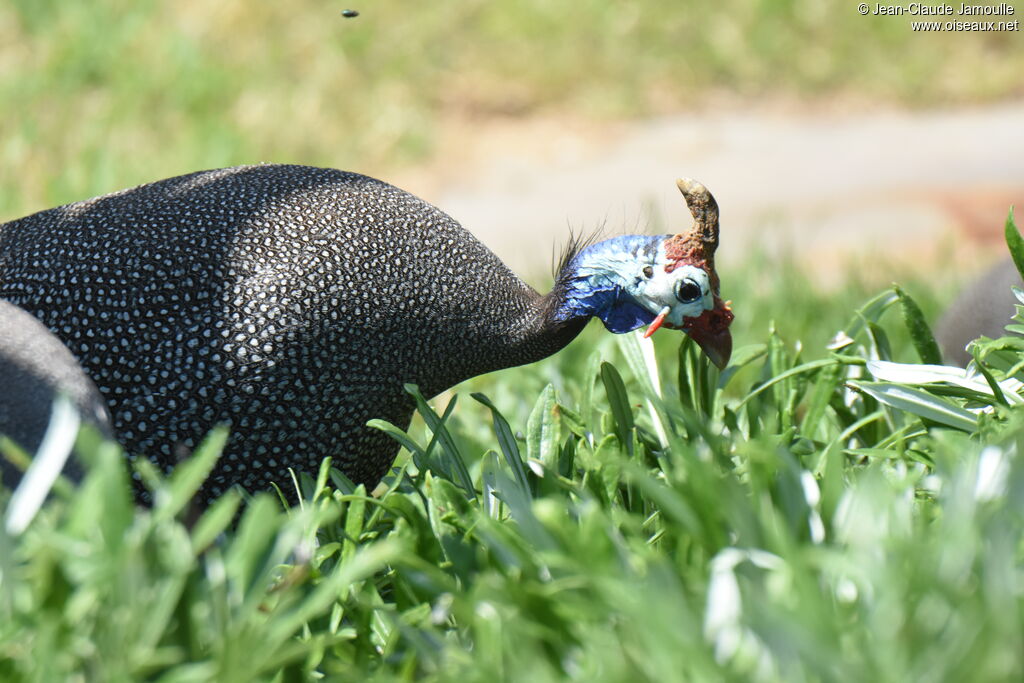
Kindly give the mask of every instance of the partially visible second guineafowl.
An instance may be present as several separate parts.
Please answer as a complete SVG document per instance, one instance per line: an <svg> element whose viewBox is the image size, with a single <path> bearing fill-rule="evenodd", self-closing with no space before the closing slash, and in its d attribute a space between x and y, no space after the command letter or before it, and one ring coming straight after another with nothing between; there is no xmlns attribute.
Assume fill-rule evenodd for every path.
<svg viewBox="0 0 1024 683"><path fill-rule="evenodd" d="M109 435L110 427L104 402L93 383L86 375L72 354L51 332L29 313L0 298L0 435L6 436L30 455L39 449L51 421L55 399L62 393L76 410L80 419L95 426L103 433ZM0 456L0 478L4 487L13 487L20 479L22 471ZM64 469L73 479L80 473L76 462L68 461ZM70 444L66 444L62 457L67 457Z"/></svg>
<svg viewBox="0 0 1024 683"><path fill-rule="evenodd" d="M551 292L543 297L521 281L498 258L446 214L402 190L365 176L328 169L266 164L195 173L38 213L0 226L0 296L28 309L74 351L111 407L116 436L133 456L145 455L169 471L216 423L230 422L230 441L202 493L208 498L237 483L253 491L287 479L287 468L312 472L327 455L354 481L374 485L387 471L399 449L386 434L365 426L372 417L407 426L414 407L402 385L415 382L428 397L474 375L540 360L567 345L594 315L616 334L645 325L679 328L691 335L720 367L729 360L731 311L719 297L713 254L718 242L718 207L703 185L682 180L679 185L697 221L692 232L676 236L622 236L585 247L565 259Z"/></svg>
<svg viewBox="0 0 1024 683"><path fill-rule="evenodd" d="M968 343L981 336L996 338L1008 334L1005 329L1015 312L1015 306L1018 302L1011 287L1024 287L1021 277L1012 259L1004 259L992 267L967 286L941 317L936 327L935 335L946 360L965 367L972 357L966 350Z"/></svg>

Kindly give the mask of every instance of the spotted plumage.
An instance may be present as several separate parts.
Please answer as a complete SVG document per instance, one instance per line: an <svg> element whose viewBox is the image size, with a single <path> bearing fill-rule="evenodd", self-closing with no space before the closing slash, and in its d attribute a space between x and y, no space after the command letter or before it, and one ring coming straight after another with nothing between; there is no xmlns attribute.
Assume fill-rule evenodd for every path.
<svg viewBox="0 0 1024 683"><path fill-rule="evenodd" d="M231 423L230 443L202 493L212 497L234 483L254 491L285 480L288 468L311 471L328 455L354 480L374 485L387 470L398 448L385 434L364 426L372 417L407 426L413 408L402 384L415 382L428 397L476 374L539 360L568 344L597 311L580 309L567 316L566 294L578 276L567 266L550 294L541 297L445 213L390 185L358 174L301 166L259 165L195 173L38 213L0 226L0 296L30 311L71 348L110 405L115 433L133 458L142 454L169 471L216 423ZM636 316L636 324L650 323L654 313Z"/></svg>

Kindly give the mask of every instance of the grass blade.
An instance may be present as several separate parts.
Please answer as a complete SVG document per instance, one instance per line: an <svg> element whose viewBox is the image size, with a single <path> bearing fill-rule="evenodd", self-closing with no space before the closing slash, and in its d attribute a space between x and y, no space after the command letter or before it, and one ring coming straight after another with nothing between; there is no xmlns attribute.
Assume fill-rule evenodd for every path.
<svg viewBox="0 0 1024 683"><path fill-rule="evenodd" d="M192 553L199 556L216 538L220 534L226 530L233 520L243 498L238 490L233 488L217 499L203 514L196 523L191 533Z"/></svg>
<svg viewBox="0 0 1024 683"><path fill-rule="evenodd" d="M620 348L634 376L640 383L644 391L646 406L654 429L663 448L669 444L669 433L674 431L672 421L664 407L660 377L652 339L643 337L643 331L638 330L633 333L620 335L616 338Z"/></svg>
<svg viewBox="0 0 1024 683"><path fill-rule="evenodd" d="M53 405L50 420L36 455L14 493L6 512L5 525L8 534L17 535L24 531L37 513L58 477L73 448L80 423L80 417L70 400L59 395Z"/></svg>
<svg viewBox="0 0 1024 683"><path fill-rule="evenodd" d="M969 411L951 402L924 391L902 385L885 382L850 381L848 384L853 388L868 394L880 403L917 416L967 432L974 432L977 427L977 417Z"/></svg>
<svg viewBox="0 0 1024 683"><path fill-rule="evenodd" d="M1007 245L1014 263L1022 278L1024 278L1024 241L1015 223L1014 212L1012 206L1006 220L1004 228L1004 234Z"/></svg>
<svg viewBox="0 0 1024 683"><path fill-rule="evenodd" d="M557 461L560 444L560 407L556 401L557 397L553 386L548 384L538 398L529 418L527 426L527 457L539 461L553 471L557 471Z"/></svg>
<svg viewBox="0 0 1024 683"><path fill-rule="evenodd" d="M170 478L168 487L156 492L155 513L157 519L172 518L188 505L212 471L227 442L229 431L226 426L218 426L211 431L189 459L177 465Z"/></svg>
<svg viewBox="0 0 1024 683"><path fill-rule="evenodd" d="M481 393L474 393L470 396L491 410L493 426L501 449L515 477L515 481L523 490L527 496L532 496L530 483L524 465L519 448L508 422L487 396Z"/></svg>
<svg viewBox="0 0 1024 683"><path fill-rule="evenodd" d="M898 297L894 291L888 289L877 295L856 310L853 317L844 330L840 334L855 340L866 327L868 323L878 321L888 308L898 302Z"/></svg>
<svg viewBox="0 0 1024 683"><path fill-rule="evenodd" d="M601 365L601 375L606 391L615 426L615 432L620 442L627 450L630 456L633 457L633 442L632 435L635 425L632 410L624 384L620 374L614 366L604 361Z"/></svg>
<svg viewBox="0 0 1024 683"><path fill-rule="evenodd" d="M893 290L898 297L903 319L911 338L912 343L920 358L923 363L937 365L942 363L941 352L932 332L920 308L914 299L904 292L898 285L894 285Z"/></svg>
<svg viewBox="0 0 1024 683"><path fill-rule="evenodd" d="M418 411L435 437L439 440L446 455L457 480L470 497L476 498L476 491L462 455L445 424L454 407L455 396L447 407L443 418L438 416L422 395L416 385L406 384L405 389L415 400Z"/></svg>

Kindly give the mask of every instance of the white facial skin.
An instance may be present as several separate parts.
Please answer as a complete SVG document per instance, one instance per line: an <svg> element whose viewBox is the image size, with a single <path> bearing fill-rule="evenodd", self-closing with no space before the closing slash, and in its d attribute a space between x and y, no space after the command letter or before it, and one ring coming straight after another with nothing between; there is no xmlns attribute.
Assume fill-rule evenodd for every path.
<svg viewBox="0 0 1024 683"><path fill-rule="evenodd" d="M648 310L657 316L666 306L670 309L664 321L678 328L683 324L683 318L694 318L700 316L703 311L712 309L714 304L709 275L703 269L689 265L679 266L670 273L664 271L669 262L665 255L663 248L659 248L655 261L647 264L640 263L635 277L626 284L625 289ZM700 288L695 300L688 303L681 301L676 294L682 284L683 290ZM697 286L687 287L687 282Z"/></svg>

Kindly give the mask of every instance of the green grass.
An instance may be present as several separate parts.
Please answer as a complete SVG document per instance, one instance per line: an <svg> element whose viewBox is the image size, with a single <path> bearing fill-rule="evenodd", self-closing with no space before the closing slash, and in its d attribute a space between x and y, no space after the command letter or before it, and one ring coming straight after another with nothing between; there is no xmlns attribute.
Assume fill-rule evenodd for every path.
<svg viewBox="0 0 1024 683"><path fill-rule="evenodd" d="M906 103L914 106L971 103L1021 95L1024 44L1015 33L912 34L906 18L858 16L853 5L805 0L725 0L671 4L649 0L621 4L612 0L424 3L377 0L357 4L362 15L350 21L339 16L343 4L322 0L271 3L128 0L11 0L0 4L0 220L149 181L201 169L261 161L298 162L379 174L409 161L447 153L435 143L440 122L457 120L470 132L478 119L548 114L575 121L664 114L754 100Z"/></svg>
<svg viewBox="0 0 1024 683"><path fill-rule="evenodd" d="M92 466L81 488L58 491L21 536L0 535L0 680L290 681L295 680L779 680L1015 680L1024 665L1021 541L1024 525L1024 466L1018 454L1022 437L1021 344L1012 340L978 343L979 366L992 380L932 383L929 376L892 379L893 372L936 373L919 361L934 359L926 322L941 303L922 281L873 293L853 281L848 292L821 294L785 270L754 265L732 287L738 301L734 363L721 375L680 336L658 332L654 349L635 335L611 336L592 329L564 352L540 364L482 377L459 387L455 411L445 410L454 394L440 397L407 434L399 472L376 497L352 487L326 463L317 477L300 476L304 505L284 511L269 493L245 503L232 492L190 525L186 504L215 460L225 435L217 431L168 482L144 469L156 493L152 511L133 508L118 448L78 435ZM840 328L854 341L833 352L823 345Z"/></svg>

